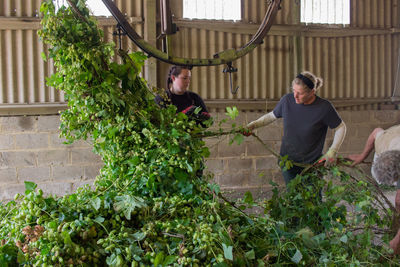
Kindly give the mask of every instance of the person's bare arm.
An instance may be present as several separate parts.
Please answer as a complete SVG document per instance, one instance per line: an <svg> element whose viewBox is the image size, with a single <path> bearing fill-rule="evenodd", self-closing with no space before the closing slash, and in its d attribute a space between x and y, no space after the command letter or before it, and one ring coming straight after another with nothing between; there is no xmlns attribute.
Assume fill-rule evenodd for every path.
<svg viewBox="0 0 400 267"><path fill-rule="evenodd" d="M392 248L395 255L399 255L400 253L400 229L399 229L395 237L391 240L389 244L390 248Z"/></svg>
<svg viewBox="0 0 400 267"><path fill-rule="evenodd" d="M370 153L374 148L374 144L376 137L377 133L378 133L384 130L381 128L375 128L371 133L368 138L362 153L361 154L357 154L349 155L348 158L353 161L352 166L354 166L360 163L366 158L367 158Z"/></svg>
<svg viewBox="0 0 400 267"><path fill-rule="evenodd" d="M397 189L395 199L395 207L398 213L399 212L400 214L400 189Z"/></svg>

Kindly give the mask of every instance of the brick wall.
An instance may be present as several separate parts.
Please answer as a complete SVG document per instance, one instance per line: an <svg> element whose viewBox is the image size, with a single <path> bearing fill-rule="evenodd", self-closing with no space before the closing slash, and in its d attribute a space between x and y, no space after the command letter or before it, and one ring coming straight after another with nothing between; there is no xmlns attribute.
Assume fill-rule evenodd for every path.
<svg viewBox="0 0 400 267"><path fill-rule="evenodd" d="M92 153L90 144L82 141L69 145L63 144L63 140L58 137L59 116L19 116L17 117L0 117L0 200L12 199L15 194L24 192L24 180L33 181L48 194L61 195L71 193L84 184L92 184L102 165L100 158ZM247 137L241 145L234 144L230 145L228 137L204 139L212 155L206 160L207 172L214 173L214 179L227 193L239 195L244 192L250 190L257 196L268 194L270 190L269 181L271 180L281 185L284 184L276 159L266 148L253 137ZM347 133L346 138L339 152L342 155L361 152L368 136L375 127L387 128L400 122L400 110L380 110L376 111L339 111L347 126ZM267 147L278 152L283 131L281 119L268 126L258 129L256 133ZM263 113L251 112L241 112L235 122L239 125L243 125L263 115ZM213 112L213 116L217 122L226 117L223 113ZM332 142L333 134L329 130L326 147ZM226 129L230 128L231 123L227 122L222 126ZM366 163L364 168L368 170L370 166Z"/></svg>
<svg viewBox="0 0 400 267"><path fill-rule="evenodd" d="M86 183L92 183L102 165L100 158L91 151L91 146L87 143L82 141L69 145L62 144L65 141L59 138L59 116L20 116L16 117L0 117L0 199L6 200L13 198L15 194L24 192L24 181L33 181L48 194L52 194L61 195L73 192L77 188Z"/></svg>

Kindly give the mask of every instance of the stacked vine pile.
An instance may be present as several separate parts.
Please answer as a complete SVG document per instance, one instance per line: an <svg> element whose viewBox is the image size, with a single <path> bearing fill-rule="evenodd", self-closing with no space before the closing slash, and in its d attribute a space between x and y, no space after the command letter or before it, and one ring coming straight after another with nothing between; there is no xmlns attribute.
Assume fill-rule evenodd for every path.
<svg viewBox="0 0 400 267"><path fill-rule="evenodd" d="M263 203L256 203L249 192L235 203L224 200L217 185L209 183L202 171L208 150L200 136L223 135L222 131L215 133L204 133L205 129L182 113L177 114L174 105L162 110L155 105L153 92L139 75L146 57L141 53L118 52L122 59L121 65L112 61L115 49L114 44L102 42L102 33L83 0L69 0L70 8L62 7L56 12L51 0L42 2L42 18L40 36L50 47L49 54L58 72L48 79L48 84L65 92L69 107L62 115L61 133L70 142L80 139L92 141L94 151L102 157L104 165L93 189L85 186L72 194L61 197L47 196L33 183L27 181L25 194L16 196L15 200L0 205L0 266L271 266L294 265L318 266L364 266L380 264L396 264L387 247L392 210L384 207L384 199L379 196L369 182L357 179L336 167L329 170L322 167L312 168L304 177L299 177L287 191L280 191L276 184L273 198ZM263 208L263 215L247 214L242 211L249 208ZM234 119L237 109L229 109L229 114ZM233 139L240 141L242 136L236 135ZM372 242L377 235L382 241ZM239 130L232 127L232 135ZM348 211L345 207L355 207ZM328 175L330 179L321 179Z"/></svg>

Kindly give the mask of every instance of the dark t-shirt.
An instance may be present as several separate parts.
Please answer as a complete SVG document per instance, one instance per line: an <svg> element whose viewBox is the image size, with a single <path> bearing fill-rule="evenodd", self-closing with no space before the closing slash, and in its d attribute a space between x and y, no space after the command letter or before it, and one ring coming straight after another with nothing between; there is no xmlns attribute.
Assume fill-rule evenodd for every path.
<svg viewBox="0 0 400 267"><path fill-rule="evenodd" d="M333 106L330 102L317 96L314 102L308 105L300 104L296 104L293 92L282 97L273 111L274 115L278 118L283 118L284 130L284 134L281 146L280 155L287 155L290 160L299 163L313 163L321 156L328 127L335 128L341 124L342 120Z"/></svg>
<svg viewBox="0 0 400 267"><path fill-rule="evenodd" d="M187 91L182 95L178 95L170 93L168 93L169 97L170 97L171 103L177 107L177 112L180 112L193 105L197 107L201 107L202 108L201 112L208 112L206 107L203 101L199 95L193 92ZM155 99L156 103L161 106L165 106L167 103L160 97L162 96L157 95Z"/></svg>

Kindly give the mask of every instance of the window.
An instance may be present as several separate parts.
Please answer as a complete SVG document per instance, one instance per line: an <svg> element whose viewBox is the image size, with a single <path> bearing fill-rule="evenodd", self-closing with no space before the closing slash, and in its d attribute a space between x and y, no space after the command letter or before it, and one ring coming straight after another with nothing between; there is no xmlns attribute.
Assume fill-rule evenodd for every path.
<svg viewBox="0 0 400 267"><path fill-rule="evenodd" d="M96 17L97 16L112 16L108 9L107 8L102 1L103 0L87 0L86 4ZM68 4L66 0L53 0L53 1L55 4L56 8L57 8L63 5L68 5Z"/></svg>
<svg viewBox="0 0 400 267"><path fill-rule="evenodd" d="M301 0L301 22L306 23L331 24L350 24L350 0Z"/></svg>
<svg viewBox="0 0 400 267"><path fill-rule="evenodd" d="M227 20L241 20L241 0L183 0L183 17L191 19L204 19Z"/></svg>

